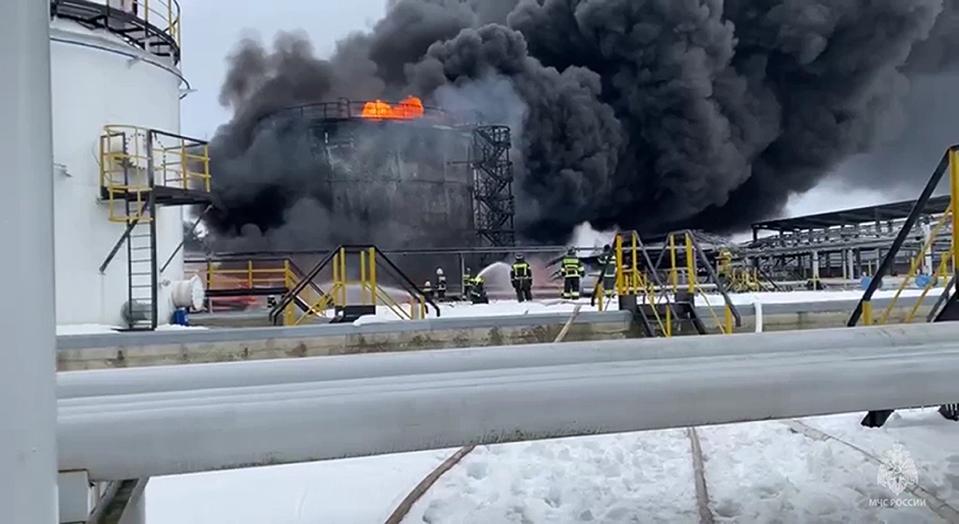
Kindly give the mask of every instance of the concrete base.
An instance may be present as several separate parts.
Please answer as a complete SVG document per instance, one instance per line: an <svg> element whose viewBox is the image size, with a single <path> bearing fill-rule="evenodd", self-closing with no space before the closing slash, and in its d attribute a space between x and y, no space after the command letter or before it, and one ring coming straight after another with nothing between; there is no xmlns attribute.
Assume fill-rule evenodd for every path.
<svg viewBox="0 0 959 524"><path fill-rule="evenodd" d="M58 336L58 370L64 371L221 362L456 348L530 344L553 342L570 316L567 312L534 315L470 318L448 318L364 325L319 325L291 328L238 328L126 334ZM858 301L843 300L763 305L763 331L785 331L844 327ZM564 339L569 342L643 337L641 328L633 323L627 311L580 313ZM712 312L707 307L698 307L697 312L710 333L718 333L724 310L715 305ZM891 314L888 324L903 323L915 302L915 298L904 298ZM739 307L744 322L737 332L754 332L756 323L755 310L750 304ZM890 301L878 300L873 303L877 320ZM919 307L915 321L922 322L931 305Z"/></svg>
<svg viewBox="0 0 959 524"><path fill-rule="evenodd" d="M542 343L553 342L569 318L567 313L503 317L436 319L360 326L348 325L328 325L291 328L270 328L180 331L137 334L77 335L58 337L58 370L63 371L305 357L401 351ZM565 341L605 340L640 337L627 312L581 313L570 327Z"/></svg>
<svg viewBox="0 0 959 524"><path fill-rule="evenodd" d="M845 327L852 312L858 304L858 300L825 300L827 301L768 304L762 305L763 319L763 330L771 332ZM903 297L897 303L884 324L897 324L905 322L917 301L916 297ZM706 307L697 307L697 313L712 333L720 333L715 318L723 319L724 309L719 306L713 306L713 313ZM753 332L756 326L755 307L751 305L738 305L738 309L742 316L743 324L736 332ZM928 297L918 309L913 319L913 323L923 323L936 299ZM875 320L878 323L885 309L891 303L890 299L878 299L873 301ZM862 320L859 325L865 325Z"/></svg>

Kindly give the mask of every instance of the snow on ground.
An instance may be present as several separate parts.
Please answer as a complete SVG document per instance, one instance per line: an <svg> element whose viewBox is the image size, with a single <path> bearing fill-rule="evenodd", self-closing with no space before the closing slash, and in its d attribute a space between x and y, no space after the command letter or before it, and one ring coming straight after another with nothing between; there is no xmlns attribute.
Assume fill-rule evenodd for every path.
<svg viewBox="0 0 959 524"><path fill-rule="evenodd" d="M698 522L689 443L682 430L674 430L480 447L455 467L414 507L406 523L591 522ZM860 453L834 440L818 441L796 433L778 421L700 428L711 507L719 522L937 522L932 510L921 508L882 509L868 506L869 499L895 496L877 482L878 468ZM254 524L259 523L300 524L332 522L380 524L406 494L453 450L440 451L153 479L147 490L148 524ZM939 498L959 507L959 452L955 445L959 425L942 420L934 409L897 412L884 428L876 431L858 426L862 413L805 420L807 424L880 455L900 444L917 463L920 484ZM444 304L444 316L487 316L571 312L575 304L546 300L527 304L505 301L486 305ZM756 293L763 303L857 299L859 291ZM756 295L733 295L738 303L752 303ZM377 317L359 322L388 321L385 312Z"/></svg>
<svg viewBox="0 0 959 524"><path fill-rule="evenodd" d="M577 305L581 305L581 312L597 311L597 307L590 305L589 299L582 299L575 302L556 299L521 303L514 300L493 301L489 304L472 304L464 302L444 303L440 304L441 318L461 318L465 317L476 318L504 316L515 316L558 313L571 313ZM356 326L402 321L392 310L386 307L380 306L377 310L377 316L368 315L353 322ZM433 310L429 309L432 317Z"/></svg>
<svg viewBox="0 0 959 524"><path fill-rule="evenodd" d="M57 325L57 335L77 335L100 334L104 334L115 333L118 328L119 327L95 324L78 324L74 325Z"/></svg>
<svg viewBox="0 0 959 524"><path fill-rule="evenodd" d="M859 424L862 414L833 416L814 419L809 424L819 430L851 442L878 457L900 445L907 452L918 467L920 484L942 500L959 503L959 449L955 444L959 430L959 425L940 416L935 408L897 411L881 429L863 430Z"/></svg>
<svg viewBox="0 0 959 524"><path fill-rule="evenodd" d="M443 318L464 317L487 317L560 313L570 313L578 303L583 312L596 311L597 307L590 304L591 300L587 297L576 301L563 300L558 297L543 297L527 303L520 303L514 300L495 300L488 304L472 304L465 302L441 303L439 307ZM801 303L852 300L859 300L862 296L862 290L825 290L815 291L768 292L735 294L729 295L734 304L746 306L757 303L768 304ZM363 317L353 324L357 325L377 324L402 320L388 308L380 306L376 316ZM723 304L723 296L710 294L705 296L697 294L696 301L697 306L718 306ZM876 291L875 299L892 298L895 294L895 290ZM907 289L900 294L902 298L920 296L923 290ZM939 290L933 290L929 296L937 296ZM610 309L618 309L615 299ZM430 309L431 317L434 312Z"/></svg>
<svg viewBox="0 0 959 524"><path fill-rule="evenodd" d="M119 332L122 328L114 326L95 324L78 324L74 325L57 325L57 336L74 335L110 334ZM157 331L199 330L208 328L197 326L161 325L157 327Z"/></svg>
<svg viewBox="0 0 959 524"><path fill-rule="evenodd" d="M835 441L817 441L792 431L783 423L765 422L714 427L700 430L711 509L718 522L938 522L936 515L926 508L906 507L894 510L871 507L868 501L891 497L891 493L877 483L878 466L868 461L864 455ZM857 436L868 432L863 429L857 432Z"/></svg>
<svg viewBox="0 0 959 524"><path fill-rule="evenodd" d="M405 522L415 524L518 522L698 522L689 442L682 430L672 430L479 447L449 472L415 506ZM856 451L834 440L818 441L796 433L779 421L699 428L705 460L705 473L713 512L718 522L940 522L930 509L918 507L886 508L870 507L869 500L896 497L878 482L878 467ZM285 524L339 522L380 524L404 496L453 450L156 479L148 485L148 524L238 524L266 522ZM871 430L858 426L862 413L804 420L807 424L848 441L880 456L900 443L919 467L919 484L954 506L959 505L959 454L954 447L958 425L944 421L931 409L908 411L895 415L883 430Z"/></svg>
<svg viewBox="0 0 959 524"><path fill-rule="evenodd" d="M147 524L247 524L382 523L413 487L453 451L446 450L377 457L169 477L152 478L146 486Z"/></svg>
<svg viewBox="0 0 959 524"><path fill-rule="evenodd" d="M750 305L758 301L764 304L802 303L849 300L858 300L862 298L863 290L824 290L820 291L804 291L768 292L733 294L729 295L735 305ZM704 299L701 294L696 297L696 305L705 306L707 302L714 306L722 304L723 300L721 295L710 294ZM880 290L875 293L874 300L892 298L895 294L896 290ZM906 289L901 293L900 298L921 296L922 289ZM929 293L928 297L937 297L942 288L936 288Z"/></svg>
<svg viewBox="0 0 959 524"><path fill-rule="evenodd" d="M629 434L479 447L439 481L413 509L405 522L441 523L572 522L634 522L638 515L643 522L695 522L697 514L692 464L689 453L689 443L683 430L658 432L653 438L643 434Z"/></svg>

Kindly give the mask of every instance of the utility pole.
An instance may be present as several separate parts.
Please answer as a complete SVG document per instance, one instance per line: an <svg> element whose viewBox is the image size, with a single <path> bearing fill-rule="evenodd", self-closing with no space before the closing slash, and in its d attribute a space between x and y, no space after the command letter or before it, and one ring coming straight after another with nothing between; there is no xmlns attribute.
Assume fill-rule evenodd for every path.
<svg viewBox="0 0 959 524"><path fill-rule="evenodd" d="M0 274L5 277L6 299L0 302L0 496L0 520L17 524L52 524L58 522L56 441L55 356L55 314L53 242L53 192L49 17L49 2L38 0L0 0L3 15L0 19L0 70L4 71L0 85L0 179L4 187L0 191Z"/></svg>

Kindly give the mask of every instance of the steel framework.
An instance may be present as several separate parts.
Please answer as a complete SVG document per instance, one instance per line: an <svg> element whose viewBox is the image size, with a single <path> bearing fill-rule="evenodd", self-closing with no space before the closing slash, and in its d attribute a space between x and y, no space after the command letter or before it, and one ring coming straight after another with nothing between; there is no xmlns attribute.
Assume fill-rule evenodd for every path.
<svg viewBox="0 0 959 524"><path fill-rule="evenodd" d="M512 190L512 184L514 177L510 151L512 146L511 131L508 126L495 125L477 126L473 132L473 140L471 158L471 167L473 172L474 212L474 222L477 233L485 242L492 246L515 246L515 227L514 223L515 205Z"/></svg>

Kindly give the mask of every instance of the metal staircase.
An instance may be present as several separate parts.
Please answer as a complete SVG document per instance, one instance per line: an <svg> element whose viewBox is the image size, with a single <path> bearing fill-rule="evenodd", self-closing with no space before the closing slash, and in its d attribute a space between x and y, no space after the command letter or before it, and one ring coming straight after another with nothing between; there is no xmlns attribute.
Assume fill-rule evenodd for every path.
<svg viewBox="0 0 959 524"><path fill-rule="evenodd" d="M638 233L634 231L617 234L614 240L614 255L599 274L606 275L615 270L616 288L620 309L631 311L646 337L670 337L678 335L702 335L711 332L699 314L694 301L697 294L702 297L719 333L730 334L741 325L741 317L711 265L692 231L673 232L666 236L658 261L654 262ZM699 262L705 270L707 282L713 284L723 299L724 318L720 319L713 310L699 282ZM598 278L592 301L605 311L608 302L602 278ZM681 284L681 275L686 282ZM665 260L667 267L661 267Z"/></svg>
<svg viewBox="0 0 959 524"><path fill-rule="evenodd" d="M100 199L107 207L109 221L125 224L126 228L98 270L104 274L121 249L126 245L127 285L127 300L122 311L129 331L154 330L161 321L159 317L159 279L157 229L156 223L158 208L162 206L212 205L209 153L206 142L156 130L127 126L107 126L100 138Z"/></svg>
<svg viewBox="0 0 959 524"><path fill-rule="evenodd" d="M915 204L857 306L846 323L850 327L856 327L861 321L867 325L879 325L892 323L891 315L908 283L920 274L924 258L928 256L932 260L934 269L916 302L905 317L905 323L910 323L916 318L920 308L938 281L948 281L947 285L925 318L926 322L942 322L959 320L959 292L956 288L957 270L959 263L959 184L959 146L953 146L946 151ZM951 197L949 205L923 241L921 248L911 259L910 269L889 303L880 314L874 316L872 300L884 277L890 273L900 252L926 208L927 204L947 173ZM867 427L882 427L895 411L890 409L870 411L860 423ZM938 240L940 231L949 231L951 239L950 248L941 255L937 264L933 258L936 251L934 244ZM945 404L939 408L939 413L948 420L959 421L959 404Z"/></svg>
<svg viewBox="0 0 959 524"><path fill-rule="evenodd" d="M270 320L275 325L295 326L325 318L331 323L351 322L364 315L376 315L378 306L384 308L401 320L421 320L429 317L429 308L433 309L436 317L440 317L440 309L431 297L410 280L382 251L372 245L356 246L343 245L332 251L297 281L270 311ZM398 293L395 298L382 284L388 280ZM331 286L328 291L323 291L318 285L328 280ZM294 307L304 312L297 317L294 312ZM326 317L328 310L334 313L332 318ZM405 299L409 300L408 304L401 303Z"/></svg>
<svg viewBox="0 0 959 524"><path fill-rule="evenodd" d="M510 157L510 151L512 147L511 131L508 126L478 126L473 132L472 159L474 202L474 220L477 233L489 246L515 246L515 226L514 222L515 208L512 186L514 180L513 163Z"/></svg>

